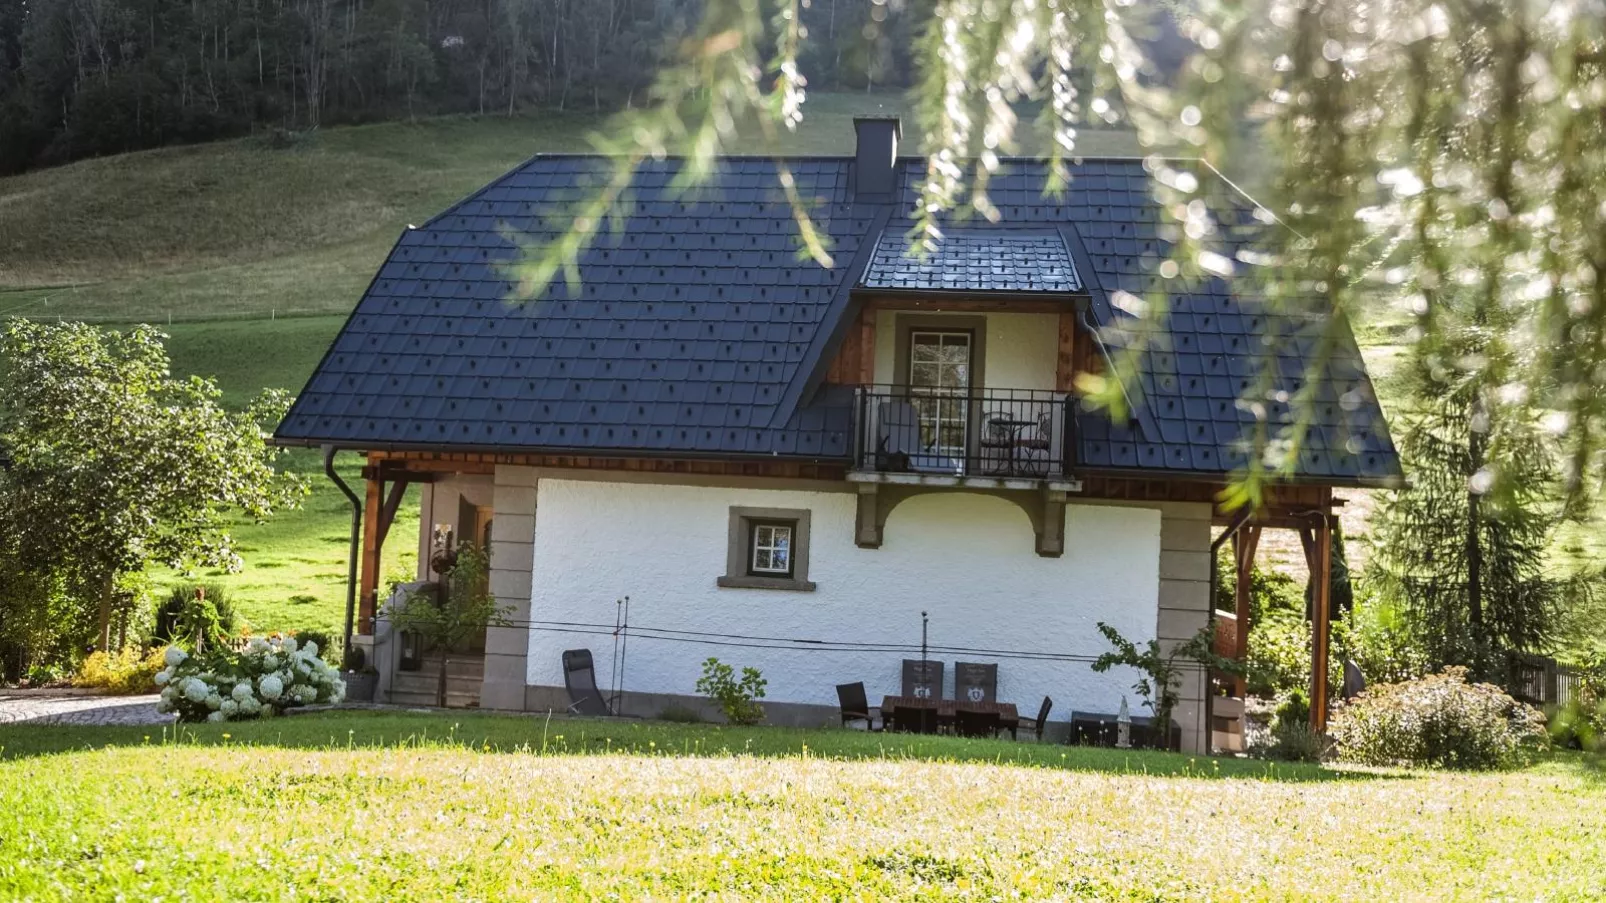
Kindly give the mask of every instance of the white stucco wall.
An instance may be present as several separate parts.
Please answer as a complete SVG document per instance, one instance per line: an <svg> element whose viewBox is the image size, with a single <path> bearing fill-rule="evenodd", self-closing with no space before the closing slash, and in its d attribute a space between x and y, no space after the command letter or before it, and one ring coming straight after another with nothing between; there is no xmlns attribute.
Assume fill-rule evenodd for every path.
<svg viewBox="0 0 1606 903"><path fill-rule="evenodd" d="M1066 554L1058 559L1037 557L1030 523L1023 510L1000 498L967 494L925 494L901 503L887 521L883 548L868 551L854 545L854 495L847 493L608 483L541 478L537 491L538 521L533 560L531 620L613 625L619 596L632 597L632 625L709 633L814 639L835 642L920 644L920 611L929 611L931 644L1095 657L1107 647L1093 625L1104 620L1138 643L1155 637L1158 599L1161 517L1154 509L1067 505ZM732 664L758 666L768 680L770 701L835 705L835 684L862 679L874 703L899 687L902 652L729 648L633 637L629 641L625 690L693 695L702 660L712 655ZM812 511L809 578L819 585L815 593L718 588L714 580L724 572L730 506L806 508ZM1075 709L1113 712L1134 678L1120 669L1098 676L1086 664L943 654L947 692L951 696L954 659L999 662L999 696L1031 713L1046 693L1056 699L1056 721ZM603 684L612 665L612 639L531 629L528 676L531 685L562 686L561 650L589 646Z"/></svg>
<svg viewBox="0 0 1606 903"><path fill-rule="evenodd" d="M1001 388L1054 390L1057 366L1058 334L1058 316L1053 314L992 313L986 315L985 368L979 388ZM896 371L897 311L877 311L875 353L875 383L892 384L901 382L905 375ZM921 317L946 315L920 313ZM953 314L972 317L976 314Z"/></svg>

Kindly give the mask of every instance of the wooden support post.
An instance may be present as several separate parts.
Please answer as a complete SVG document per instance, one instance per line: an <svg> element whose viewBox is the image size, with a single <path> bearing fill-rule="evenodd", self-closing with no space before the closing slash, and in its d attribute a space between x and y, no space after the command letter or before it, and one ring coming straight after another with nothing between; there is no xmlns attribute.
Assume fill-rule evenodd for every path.
<svg viewBox="0 0 1606 903"><path fill-rule="evenodd" d="M860 309L859 336L859 362L858 385L870 385L874 383L876 347L876 312L871 306L866 304Z"/></svg>
<svg viewBox="0 0 1606 903"><path fill-rule="evenodd" d="M380 575L382 539L383 482L375 475L366 479L366 492L364 505L358 605L357 633L367 635L373 634L373 623L377 608L377 591Z"/></svg>
<svg viewBox="0 0 1606 903"><path fill-rule="evenodd" d="M1328 717L1328 673L1331 619L1330 614L1330 598L1332 563L1332 514L1324 513L1315 534L1316 566L1313 571L1312 640L1312 664L1310 706L1310 726L1316 733L1325 733Z"/></svg>
<svg viewBox="0 0 1606 903"><path fill-rule="evenodd" d="M1247 660L1249 636L1252 625L1252 581L1253 567L1261 531L1261 526L1249 524L1233 536L1235 559L1235 582L1234 605L1236 625L1233 656L1239 663ZM1247 693L1246 678L1239 676L1234 681L1239 699Z"/></svg>
<svg viewBox="0 0 1606 903"><path fill-rule="evenodd" d="M1069 393L1074 390L1076 371L1076 315L1072 310L1059 313L1055 387L1057 392Z"/></svg>

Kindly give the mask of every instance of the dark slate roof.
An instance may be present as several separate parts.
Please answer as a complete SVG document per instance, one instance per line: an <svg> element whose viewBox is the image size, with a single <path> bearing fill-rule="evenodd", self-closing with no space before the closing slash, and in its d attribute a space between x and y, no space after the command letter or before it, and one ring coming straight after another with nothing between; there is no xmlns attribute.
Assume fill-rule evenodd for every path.
<svg viewBox="0 0 1606 903"><path fill-rule="evenodd" d="M356 448L782 457L844 460L851 454L852 394L842 387L815 388L851 311L849 292L858 281L933 278L871 252L906 241L921 163L900 160L901 192L887 204L854 200L850 158L794 160L789 164L835 257L829 270L800 258L796 228L770 160L733 158L695 195L672 189L677 160L649 163L635 178L622 228L605 232L583 256L578 288L558 283L540 299L516 306L505 265L519 257L510 234L538 243L563 230L572 207L605 174L606 161L584 156L536 157L420 227L405 232L277 432L278 441ZM1219 278L1172 296L1169 328L1146 359L1133 423L1114 424L1096 411L1078 416L1078 463L1091 469L1215 476L1242 466L1252 414L1239 400L1255 380L1262 337L1280 335L1272 392L1263 406L1274 424L1292 422L1287 399L1303 384L1324 320L1317 312L1273 312L1260 298L1233 293ZM1082 287L1103 343L1118 349L1140 323L1110 299L1121 291L1142 295L1168 248L1158 233L1160 213L1140 160L1090 160L1073 167L1071 187L1059 197L1044 195L1048 167L1039 161L1010 160L990 184L1000 221L948 230L954 255L1032 237L1052 256L1057 236L1066 274ZM1389 481L1399 474L1398 460L1355 344L1346 333L1317 379L1315 417L1295 475L1335 485ZM1221 239L1220 252L1231 259L1263 228L1245 202ZM984 287L1047 276L1023 262Z"/></svg>
<svg viewBox="0 0 1606 903"><path fill-rule="evenodd" d="M910 234L893 230L883 231L859 285L872 289L1036 292L1076 292L1082 287L1065 241L1055 230L1016 230L996 228L946 229L935 247L922 254L912 253Z"/></svg>

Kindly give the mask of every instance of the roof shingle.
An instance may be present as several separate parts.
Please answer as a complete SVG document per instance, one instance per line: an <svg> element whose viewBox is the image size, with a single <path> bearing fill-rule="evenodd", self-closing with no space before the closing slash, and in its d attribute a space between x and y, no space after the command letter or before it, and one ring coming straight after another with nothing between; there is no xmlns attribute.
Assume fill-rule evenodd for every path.
<svg viewBox="0 0 1606 903"><path fill-rule="evenodd" d="M823 364L854 284L880 289L1086 292L1104 344L1117 349L1134 321L1109 299L1117 290L1143 295L1169 249L1159 234L1160 212L1140 160L1090 160L1073 167L1071 187L1058 196L1045 195L1048 167L1040 161L1010 160L989 187L1000 222L956 228L925 262L905 256L922 163L900 160L900 192L889 206L853 198L850 158L797 160L788 164L835 256L833 269L806 262L773 160L728 158L709 184L689 194L671 188L678 161L649 162L635 177L621 230L605 230L581 258L581 284L572 292L561 280L539 299L516 304L507 267L521 254L510 234L536 244L559 235L574 203L606 174L607 160L581 156L536 157L419 228L404 233L276 434L280 441L345 447L528 450L845 459L851 455L852 393L830 385L808 398L800 389ZM1296 473L1338 485L1397 477L1399 462L1357 348L1346 332L1326 366L1307 374L1325 320L1315 312L1279 312L1215 279L1171 296L1169 326L1141 373L1136 423L1113 424L1099 412L1078 415L1078 463L1085 467L1217 475L1244 465L1256 406L1238 402L1256 379L1264 337L1279 336L1271 391L1260 407L1274 427L1294 422L1286 400L1310 377L1319 380L1314 417ZM1247 203L1222 235L1220 253L1233 258L1259 228Z"/></svg>

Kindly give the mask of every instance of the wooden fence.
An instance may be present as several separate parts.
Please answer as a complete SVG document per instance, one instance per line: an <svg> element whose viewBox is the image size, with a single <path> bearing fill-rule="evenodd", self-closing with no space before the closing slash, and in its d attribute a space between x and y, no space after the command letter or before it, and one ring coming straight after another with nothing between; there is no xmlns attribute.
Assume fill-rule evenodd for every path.
<svg viewBox="0 0 1606 903"><path fill-rule="evenodd" d="M1514 696L1524 702L1538 707L1565 706L1573 700L1579 691L1581 676L1576 670L1559 663L1553 658L1534 656L1512 661L1510 688Z"/></svg>

